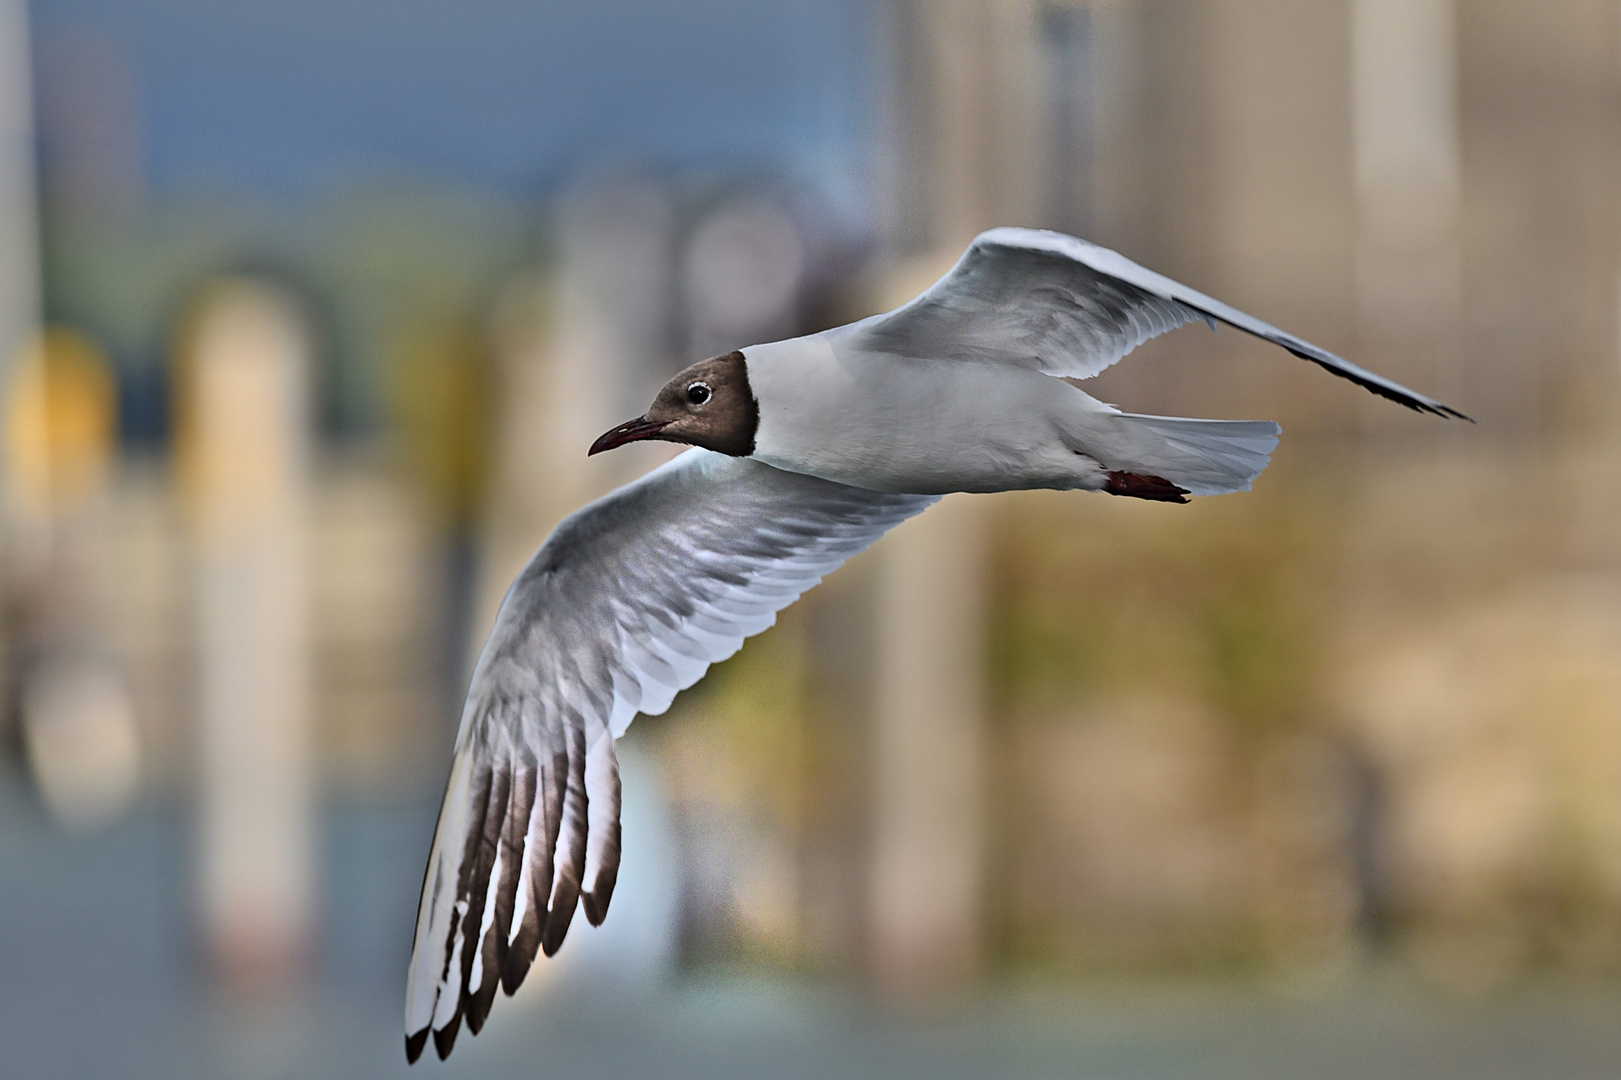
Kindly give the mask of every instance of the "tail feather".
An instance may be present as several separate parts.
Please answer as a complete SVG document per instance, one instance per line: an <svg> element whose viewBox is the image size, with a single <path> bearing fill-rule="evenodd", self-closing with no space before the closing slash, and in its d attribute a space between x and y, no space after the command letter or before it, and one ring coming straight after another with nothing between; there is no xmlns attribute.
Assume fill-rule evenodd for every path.
<svg viewBox="0 0 1621 1080"><path fill-rule="evenodd" d="M1101 459L1106 468L1160 477L1196 496L1247 490L1269 463L1282 429L1271 421L1232 421L1167 417L1120 413L1113 418L1119 422Z"/></svg>

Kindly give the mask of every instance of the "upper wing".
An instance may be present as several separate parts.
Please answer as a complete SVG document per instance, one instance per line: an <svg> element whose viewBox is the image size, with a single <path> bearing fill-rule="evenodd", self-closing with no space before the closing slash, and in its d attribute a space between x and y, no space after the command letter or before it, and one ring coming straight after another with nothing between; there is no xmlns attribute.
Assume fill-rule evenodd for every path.
<svg viewBox="0 0 1621 1080"><path fill-rule="evenodd" d="M605 916L619 861L619 783L612 742L638 713L661 714L677 694L775 620L776 613L895 524L922 511L939 497L867 491L695 449L568 517L550 536L510 588L474 672L423 885L407 988L406 1055L415 1061L431 1030L441 1058L450 1052L463 1014L476 1034L501 984L509 994L521 983L539 948L550 956L560 945L579 900L594 925Z"/></svg>
<svg viewBox="0 0 1621 1080"><path fill-rule="evenodd" d="M1379 395L1419 411L1468 419L1461 413L1135 263L1116 252L1064 234L1023 228L996 228L978 236L955 266L928 290L901 308L847 328L869 349L918 358L979 360L1020 364L1053 376L1091 378L1116 362L1142 342L1194 320L1224 322L1269 341Z"/></svg>

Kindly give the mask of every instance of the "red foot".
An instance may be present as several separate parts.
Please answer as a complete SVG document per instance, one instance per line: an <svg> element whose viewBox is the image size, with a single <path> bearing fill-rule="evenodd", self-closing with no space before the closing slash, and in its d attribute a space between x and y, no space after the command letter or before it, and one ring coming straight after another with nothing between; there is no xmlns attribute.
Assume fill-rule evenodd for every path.
<svg viewBox="0 0 1621 1080"><path fill-rule="evenodd" d="M1120 471L1107 471L1108 483L1104 490L1110 494L1163 502L1186 503L1189 492L1160 477Z"/></svg>

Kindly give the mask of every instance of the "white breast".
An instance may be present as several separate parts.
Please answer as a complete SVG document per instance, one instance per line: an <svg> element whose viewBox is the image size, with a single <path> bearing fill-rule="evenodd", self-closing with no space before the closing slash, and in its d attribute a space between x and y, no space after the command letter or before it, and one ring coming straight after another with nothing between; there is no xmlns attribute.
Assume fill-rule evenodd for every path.
<svg viewBox="0 0 1621 1080"><path fill-rule="evenodd" d="M1061 380L1003 365L921 360L840 349L824 334L744 349L750 384L761 413L754 457L773 466L873 490L933 493L1039 487L1068 488L1098 486L1098 464L1075 453L1057 437L1057 416L1108 409Z"/></svg>

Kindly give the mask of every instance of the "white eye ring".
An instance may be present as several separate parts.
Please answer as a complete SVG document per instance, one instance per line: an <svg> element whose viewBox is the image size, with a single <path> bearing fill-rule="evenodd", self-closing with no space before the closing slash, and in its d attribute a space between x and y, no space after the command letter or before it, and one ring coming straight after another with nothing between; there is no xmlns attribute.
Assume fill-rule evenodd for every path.
<svg viewBox="0 0 1621 1080"><path fill-rule="evenodd" d="M686 395L688 402L698 407L704 404L712 397L712 390L708 383L701 381L695 381L686 388Z"/></svg>

